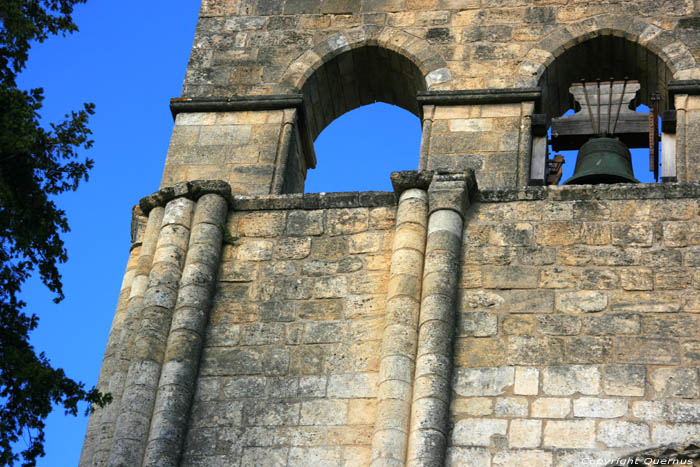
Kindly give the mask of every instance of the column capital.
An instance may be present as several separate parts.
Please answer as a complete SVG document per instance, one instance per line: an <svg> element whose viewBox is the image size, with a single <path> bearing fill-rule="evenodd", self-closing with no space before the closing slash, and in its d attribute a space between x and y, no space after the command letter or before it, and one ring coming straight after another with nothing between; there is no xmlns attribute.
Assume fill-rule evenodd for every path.
<svg viewBox="0 0 700 467"><path fill-rule="evenodd" d="M398 199L404 191L416 188L416 189L427 190L433 178L434 172L430 170L417 170L413 171L399 171L391 173L391 180L393 188L397 198Z"/></svg>
<svg viewBox="0 0 700 467"><path fill-rule="evenodd" d="M456 212L463 218L466 210L472 202L477 191L477 185L473 169L466 172L456 173L448 173L438 172L434 174L428 189L429 203L429 213L431 214L437 210L448 209Z"/></svg>

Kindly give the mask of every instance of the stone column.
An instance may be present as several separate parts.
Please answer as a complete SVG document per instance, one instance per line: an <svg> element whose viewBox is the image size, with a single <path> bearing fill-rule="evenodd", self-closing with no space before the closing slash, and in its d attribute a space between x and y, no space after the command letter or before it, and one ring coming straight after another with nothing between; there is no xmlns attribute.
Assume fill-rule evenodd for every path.
<svg viewBox="0 0 700 467"><path fill-rule="evenodd" d="M674 96L674 102L677 113L676 154L677 159L676 170L677 182L688 182L687 175L688 171L687 140L687 118L688 94L678 94Z"/></svg>
<svg viewBox="0 0 700 467"><path fill-rule="evenodd" d="M372 442L371 463L372 467L387 466L403 466L405 457L409 425L410 407L417 337L417 329L427 224L427 197L425 184L422 188L410 188L402 186L396 190L400 193L392 254L379 374L377 415ZM391 180L396 183L401 174L394 173Z"/></svg>
<svg viewBox="0 0 700 467"><path fill-rule="evenodd" d="M419 157L419 170L425 170L427 169L430 147L430 143L435 106L433 105L424 105L423 109L422 134Z"/></svg>
<svg viewBox="0 0 700 467"><path fill-rule="evenodd" d="M517 183L519 187L524 187L530 185L530 178L532 154L532 116L535 106L534 102L521 102L521 119L519 131L518 154L518 176Z"/></svg>
<svg viewBox="0 0 700 467"><path fill-rule="evenodd" d="M457 288L459 279L463 224L463 215L469 203L469 191L474 187L473 173L468 176L461 174L435 175L429 189L429 202L430 210L425 260L417 353L407 459L407 466L443 466L447 442L453 338L455 322Z"/></svg>
<svg viewBox="0 0 700 467"><path fill-rule="evenodd" d="M188 250L165 352L165 361L162 368L143 466L178 466L187 425L189 411L195 387L202 344L208 319L221 254L223 230L228 212L228 203L222 195L212 193L201 196L196 206Z"/></svg>
<svg viewBox="0 0 700 467"><path fill-rule="evenodd" d="M270 194L282 194L287 170L287 166L290 155L291 143L294 136L294 128L297 117L297 113L296 109L286 109L283 113L282 128L278 145L275 170L273 180L270 189Z"/></svg>
<svg viewBox="0 0 700 467"><path fill-rule="evenodd" d="M108 466L131 467L141 465L148 433L150 420L161 370L172 313L177 297L178 287L187 249L194 202L181 196L168 202L165 208L147 288L144 293L142 313L134 341L133 350L117 420L114 437L108 459Z"/></svg>
<svg viewBox="0 0 700 467"><path fill-rule="evenodd" d="M164 210L161 206L149 210L145 229L132 247L129 264L134 261L133 270L129 265L122 284L122 291L108 341L106 354L110 353L110 348L114 347L111 369L105 375L105 386L99 389L111 393L113 398L111 403L91 416L80 461L80 466L105 466L112 441L131 355L131 350L136 327L141 314L144 294L151 269L153 256L163 218ZM95 442L88 443L87 439L96 435Z"/></svg>

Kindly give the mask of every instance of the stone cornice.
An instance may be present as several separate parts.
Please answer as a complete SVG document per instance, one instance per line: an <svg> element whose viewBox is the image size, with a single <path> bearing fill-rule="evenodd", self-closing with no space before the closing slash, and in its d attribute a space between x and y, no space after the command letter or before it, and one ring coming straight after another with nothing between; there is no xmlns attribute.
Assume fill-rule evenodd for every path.
<svg viewBox="0 0 700 467"><path fill-rule="evenodd" d="M528 101L539 101L542 93L540 88L536 87L532 88L514 88L492 89L467 90L451 91L437 91L421 92L417 94L418 103L422 105L464 105L487 104L495 104L518 103Z"/></svg>
<svg viewBox="0 0 700 467"><path fill-rule="evenodd" d="M186 97L174 98L170 100L170 109L174 119L178 113L205 112L219 112L253 110L275 110L291 108L301 108L303 101L303 96L300 94L291 94L287 95L236 96L228 97L196 97L198 98Z"/></svg>

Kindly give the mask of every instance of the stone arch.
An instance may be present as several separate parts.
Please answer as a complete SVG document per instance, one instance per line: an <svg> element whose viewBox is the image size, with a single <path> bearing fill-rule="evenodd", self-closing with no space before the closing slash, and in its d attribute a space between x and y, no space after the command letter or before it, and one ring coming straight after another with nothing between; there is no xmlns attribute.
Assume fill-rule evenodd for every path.
<svg viewBox="0 0 700 467"><path fill-rule="evenodd" d="M367 27L363 29L337 33L317 44L294 60L282 77L281 84L288 89L299 91L311 75L323 65L342 53L365 46L374 46L392 51L411 61L420 71L425 81L425 88L429 90L446 87L451 78L448 65L431 44L425 40L397 29L389 28L382 29Z"/></svg>
<svg viewBox="0 0 700 467"><path fill-rule="evenodd" d="M446 63L426 41L401 31L387 28L383 30L365 29L360 33L355 31L335 34L303 54L291 64L283 78L284 87L303 94L304 125L312 142L324 128L341 115L358 107L379 101L399 106L420 117L421 112L416 97L417 93L439 85L446 85L450 76Z"/></svg>
<svg viewBox="0 0 700 467"><path fill-rule="evenodd" d="M700 72L694 57L686 45L681 42L670 32L639 18L620 15L602 15L564 26L541 39L528 53L519 66L516 75L517 85L524 87L536 86L548 66L559 56L571 48L585 41L601 36L619 36L645 47L662 59L671 72L673 79L679 80L700 78Z"/></svg>

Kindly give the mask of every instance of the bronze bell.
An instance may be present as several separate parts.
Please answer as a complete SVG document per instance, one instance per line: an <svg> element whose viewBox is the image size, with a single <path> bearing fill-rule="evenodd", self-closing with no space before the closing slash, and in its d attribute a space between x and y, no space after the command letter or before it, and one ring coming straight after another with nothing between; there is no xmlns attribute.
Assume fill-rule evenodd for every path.
<svg viewBox="0 0 700 467"><path fill-rule="evenodd" d="M581 146L577 157L574 175L563 184L602 184L625 183L640 183L634 176L630 152L626 145L616 138L599 137L591 139Z"/></svg>

